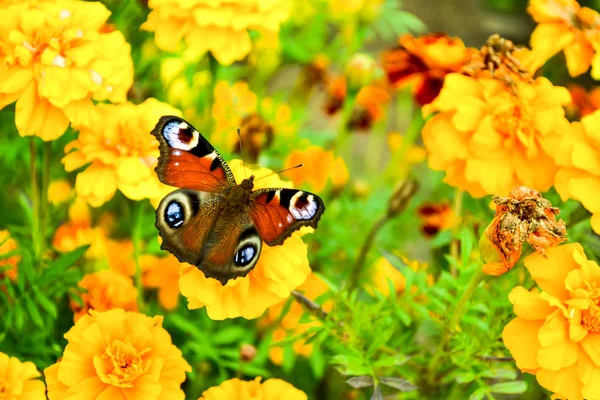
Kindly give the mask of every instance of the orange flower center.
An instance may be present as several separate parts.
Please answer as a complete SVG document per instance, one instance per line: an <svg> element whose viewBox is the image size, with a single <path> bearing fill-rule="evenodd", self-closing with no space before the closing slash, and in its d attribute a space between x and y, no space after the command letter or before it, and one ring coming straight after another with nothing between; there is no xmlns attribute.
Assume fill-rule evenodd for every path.
<svg viewBox="0 0 600 400"><path fill-rule="evenodd" d="M590 304L588 309L583 311L582 316L582 323L589 332L598 333L600 332L600 287L597 287L596 282L592 282L589 286L588 290L589 296Z"/></svg>
<svg viewBox="0 0 600 400"><path fill-rule="evenodd" d="M105 383L120 387L133 387L132 382L147 371L151 362L143 359L143 355L147 353L151 349L145 349L139 352L132 344L116 340L106 348L105 353L100 356L94 357L94 365L100 380Z"/></svg>

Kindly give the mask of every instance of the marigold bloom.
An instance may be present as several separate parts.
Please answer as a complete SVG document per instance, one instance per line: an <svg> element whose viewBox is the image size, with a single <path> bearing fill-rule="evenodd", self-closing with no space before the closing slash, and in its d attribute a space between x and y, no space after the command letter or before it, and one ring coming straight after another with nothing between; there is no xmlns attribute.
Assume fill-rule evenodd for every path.
<svg viewBox="0 0 600 400"><path fill-rule="evenodd" d="M285 241L283 245L271 247L264 244L258 261L254 269L245 276L228 281L226 285L222 285L218 280L205 277L204 273L197 267L187 264L181 264L179 285L182 294L187 297L189 309L196 309L206 306L208 315L211 319L220 320L227 318L243 317L248 319L257 318L269 307L287 298L294 289L303 283L311 271L309 265L307 255L307 245L301 240L302 233L297 231ZM255 190L262 188L272 187L291 188L291 183L280 179L276 174L266 178L255 181ZM242 180L246 172L241 160L233 160L229 165L238 182ZM255 175L259 178L273 172L265 167L257 170L246 171Z"/></svg>
<svg viewBox="0 0 600 400"><path fill-rule="evenodd" d="M356 97L356 106L352 113L348 122L349 129L369 130L373 123L380 120L384 116L385 108L391 99L390 95L384 90L374 85L369 85L360 89Z"/></svg>
<svg viewBox="0 0 600 400"><path fill-rule="evenodd" d="M162 326L163 316L151 317L133 312L126 312L121 309L114 309L106 312L98 312L91 310L89 314L82 316L64 336L68 342L60 361L44 370L48 389L48 399L53 400L72 398L85 398L94 399L101 395L116 400L141 399L158 400L185 399L185 394L179 387L185 379L185 372L191 372L191 367L183 358L180 350L172 344L170 335Z"/></svg>
<svg viewBox="0 0 600 400"><path fill-rule="evenodd" d="M389 280L391 280L396 293L400 293L404 291L406 287L406 279L400 270L396 268L384 257L379 257L373 265L370 272L369 281L363 285L368 292L373 295L375 290L380 292L387 296L390 296Z"/></svg>
<svg viewBox="0 0 600 400"><path fill-rule="evenodd" d="M0 230L0 279L7 277L13 281L17 278L18 268L18 264L21 260L21 256L17 254L12 254L18 250L17 242L11 238L9 232L6 230Z"/></svg>
<svg viewBox="0 0 600 400"><path fill-rule="evenodd" d="M444 78L448 73L459 72L462 67L475 49L467 49L461 39L438 33L432 33L416 38L411 34L402 36L399 40L399 47L384 52L382 56L382 65L392 86L399 88L411 85L417 102L421 105L428 104L437 97L444 83Z"/></svg>
<svg viewBox="0 0 600 400"><path fill-rule="evenodd" d="M280 379L268 379L261 383L262 378L258 377L251 381L242 381L236 378L225 381L219 386L210 388L204 392L198 400L220 400L224 399L233 400L244 400L248 399L257 400L277 400L281 399L290 400L307 400L307 395L290 384Z"/></svg>
<svg viewBox="0 0 600 400"><path fill-rule="evenodd" d="M572 103L566 106L566 111L567 115L570 120L578 120L585 116L590 114L599 109L600 109L600 87L594 87L588 91L582 86L574 84L571 84L567 86L572 98Z"/></svg>
<svg viewBox="0 0 600 400"><path fill-rule="evenodd" d="M283 341L292 336L302 335L311 328L320 325L320 321L313 316L309 321L301 323L306 311L297 301L293 301L289 307L286 307L287 301L284 301L270 308L260 323L269 326L280 320L279 326L277 326L273 332L273 345L269 351L269 357L274 364L279 365L283 365L284 348L277 346L277 342ZM329 289L327 284L316 275L310 274L303 284L299 286L297 290L301 292L310 299L314 300L326 293ZM313 347L310 343L307 344L305 339L299 339L294 341L292 346L295 353L307 357L312 353ZM330 301L326 301L320 306L324 311L329 312L333 305ZM287 308L287 313L282 316L282 311Z"/></svg>
<svg viewBox="0 0 600 400"><path fill-rule="evenodd" d="M291 120L292 116L291 109L287 104L279 104L267 97L259 101L257 95L251 91L247 83L240 81L230 84L224 81L219 81L216 86L214 92L214 102L212 110L215 124L214 129L210 137L212 143L215 147L224 151L237 153L240 151L239 138L236 130L240 128L243 148L248 154L252 160L256 160L260 151L270 145L275 136L289 137L295 132L295 128Z"/></svg>
<svg viewBox="0 0 600 400"><path fill-rule="evenodd" d="M110 13L100 2L60 0L41 2L22 2L2 9L3 18L0 22L0 108L16 101L16 125L21 136L36 135L45 140L53 140L62 135L70 123L76 126L93 123L96 117L92 100L122 102L126 100L126 94L133 82L133 64L130 54L130 47L119 31L104 32L103 28Z"/></svg>
<svg viewBox="0 0 600 400"><path fill-rule="evenodd" d="M133 281L129 278L111 270L105 270L87 275L78 283L79 288L83 289L88 292L81 293L81 298L83 302L83 307L72 300L71 307L74 313L74 320L76 321L91 309L98 311L106 311L116 308L120 308L129 311L137 311L137 290L133 285Z"/></svg>
<svg viewBox="0 0 600 400"><path fill-rule="evenodd" d="M243 1L239 0L194 0L183 2L176 0L151 0L147 3L151 11L146 22L142 25L143 29L155 32L155 39L157 46L163 50L176 51L181 40L184 37L188 47L196 53L201 54L210 51L220 64L227 65L245 58L251 52L252 44L248 30L259 30L265 35L278 34L280 24L288 18L290 9L289 2L281 0L264 1L256 0Z"/></svg>
<svg viewBox="0 0 600 400"><path fill-rule="evenodd" d="M581 122L573 122L570 134L564 136L555 154L556 161L560 167L556 177L555 186L562 199L572 198L581 201L584 207L593 214L591 222L594 231L600 233L600 203L595 195L596 191L600 186L600 165L599 161L600 151L600 111L597 111L582 118Z"/></svg>
<svg viewBox="0 0 600 400"><path fill-rule="evenodd" d="M140 257L140 263L143 273L143 285L147 288L154 288L158 290L158 299L161 306L168 310L172 310L176 308L179 300L179 271L181 264L174 256L169 254L166 258L161 258L151 255L144 255Z"/></svg>
<svg viewBox="0 0 600 400"><path fill-rule="evenodd" d="M417 214L421 220L421 229L425 236L430 237L435 236L439 231L447 229L453 226L455 222L455 216L452 209L448 203L424 203L417 210Z"/></svg>
<svg viewBox="0 0 600 400"><path fill-rule="evenodd" d="M544 192L553 184L556 171L556 166L552 156L562 136L570 132L569 123L564 116L563 106L570 102L569 92L564 87L555 87L545 78L537 78L533 83L514 81L514 91L501 80L469 77L458 74L446 75L444 87L435 101L423 109L425 114L435 111L440 112L425 124L422 134L429 157L428 162L432 169L446 171L445 181L477 197L489 194L501 195L509 192L514 186L523 185Z"/></svg>
<svg viewBox="0 0 600 400"><path fill-rule="evenodd" d="M520 286L513 289L509 296L517 317L507 324L502 335L505 344L516 361L516 365L524 372L535 374L538 381L542 386L555 393L554 397L572 400L595 399L600 398L600 356L598 350L600 346L600 267L593 261L587 260L581 245L574 243L548 249L546 255L534 254L525 259L525 266L542 291L530 291Z"/></svg>
<svg viewBox="0 0 600 400"><path fill-rule="evenodd" d="M332 116L342 109L347 93L347 89L346 78L342 76L338 76L330 79L327 85L327 98L324 105L324 110L327 115Z"/></svg>
<svg viewBox="0 0 600 400"><path fill-rule="evenodd" d="M340 187L345 185L349 178L349 173L345 163L340 156L335 157L333 153L325 150L318 146L311 146L304 150L296 150L291 152L287 157L284 163L284 169L293 167L300 164L304 164L303 168L298 168L287 171L283 174L291 179L295 186L300 186L305 183L309 185L310 189L315 192L321 192L329 180L334 187Z"/></svg>
<svg viewBox="0 0 600 400"><path fill-rule="evenodd" d="M51 181L48 187L47 192L48 200L51 204L56 205L60 204L66 201L74 195L71 185L67 179L62 179L58 180Z"/></svg>
<svg viewBox="0 0 600 400"><path fill-rule="evenodd" d="M78 173L76 180L76 190L78 195L86 200L92 206L97 207L110 200L118 189L127 197L133 200L148 198L156 198L163 194L163 186L159 181L154 170L159 155L158 142L150 133L162 115L181 115L178 111L170 106L151 98L139 105L128 103L117 105L101 104L96 107L103 124L84 126L80 129L79 137L65 147L67 155L62 159L68 172L89 164L83 171Z"/></svg>
<svg viewBox="0 0 600 400"><path fill-rule="evenodd" d="M485 273L495 276L501 275L511 270L521 256L522 245L526 240L539 254L544 254L547 248L555 246L566 240L566 231L565 224L562 220L556 221L556 216L560 210L552 205L549 201L543 198L537 191L522 186L513 188L508 197L495 196L496 212L493 220L485 230L480 240L479 247L482 259L487 263L482 267Z"/></svg>
<svg viewBox="0 0 600 400"><path fill-rule="evenodd" d="M600 45L600 14L590 8L582 7L574 0L530 0L528 11L538 24L531 36L531 45L533 53L539 65L543 64L549 59L560 51L564 51L567 63L567 67L571 76L577 76L587 71L592 64L592 76L596 79L600 79L600 56L594 52Z"/></svg>
<svg viewBox="0 0 600 400"><path fill-rule="evenodd" d="M46 400L46 393L45 384L37 378L41 376L35 366L32 362L22 362L15 357L10 357L0 351L0 394L2 394L2 399L11 400Z"/></svg>

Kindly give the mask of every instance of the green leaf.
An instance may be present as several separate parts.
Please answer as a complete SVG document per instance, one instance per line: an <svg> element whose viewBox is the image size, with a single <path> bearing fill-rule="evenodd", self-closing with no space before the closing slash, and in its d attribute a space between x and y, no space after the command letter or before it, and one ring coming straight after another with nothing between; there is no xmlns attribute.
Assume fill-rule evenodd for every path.
<svg viewBox="0 0 600 400"><path fill-rule="evenodd" d="M524 381L514 381L510 382L504 382L495 384L490 387L491 392L495 393L510 394L519 394L524 393L527 389L527 383Z"/></svg>
<svg viewBox="0 0 600 400"><path fill-rule="evenodd" d="M57 319L57 310L55 304L48 299L37 287L34 287L33 290L34 295L37 302L44 310L50 314L53 319Z"/></svg>
<svg viewBox="0 0 600 400"><path fill-rule="evenodd" d="M37 308L33 302L29 297L23 297L23 298L25 302L25 306L27 309L31 318L34 323L35 324L40 327L43 327L44 323L43 319Z"/></svg>
<svg viewBox="0 0 600 400"><path fill-rule="evenodd" d="M399 390L403 392L413 391L417 389L417 387L408 381L404 379L396 377L380 377L380 382L385 385Z"/></svg>
<svg viewBox="0 0 600 400"><path fill-rule="evenodd" d="M458 383L467 383L471 382L476 378L476 374L472 371L468 371L466 372L462 372L454 374L455 381Z"/></svg>
<svg viewBox="0 0 600 400"><path fill-rule="evenodd" d="M353 377L347 380L346 381L347 384L354 388L360 388L373 386L373 380L371 376L363 375L364 376Z"/></svg>
<svg viewBox="0 0 600 400"><path fill-rule="evenodd" d="M237 326L229 326L215 332L211 336L213 342L218 345L222 345L236 343L242 340L247 341L251 339L248 334L247 330L241 327Z"/></svg>
<svg viewBox="0 0 600 400"><path fill-rule="evenodd" d="M71 266L80 259L90 246L86 245L78 248L68 253L61 255L60 257L53 261L48 265L48 269L56 270L61 271Z"/></svg>
<svg viewBox="0 0 600 400"><path fill-rule="evenodd" d="M484 397L488 392L488 388L479 388L469 396L469 400L480 400L484 398Z"/></svg>

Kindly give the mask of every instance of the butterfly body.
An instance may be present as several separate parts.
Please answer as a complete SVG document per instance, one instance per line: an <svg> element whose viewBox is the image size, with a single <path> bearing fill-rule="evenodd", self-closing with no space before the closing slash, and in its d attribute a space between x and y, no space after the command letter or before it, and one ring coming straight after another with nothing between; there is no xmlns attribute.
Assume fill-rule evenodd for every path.
<svg viewBox="0 0 600 400"><path fill-rule="evenodd" d="M263 242L270 246L280 245L296 230L303 226L316 226L325 208L321 199L313 194L293 189L275 188L254 190L254 175L237 184L228 166L215 149L190 125L179 117L164 116L152 132L159 140L161 153L156 171L162 183L181 188L166 196L160 203L156 211L156 225L163 240L161 247L175 255L180 262L186 262L198 266L207 277L215 278L224 284L229 280L246 275L255 267L262 249Z"/></svg>

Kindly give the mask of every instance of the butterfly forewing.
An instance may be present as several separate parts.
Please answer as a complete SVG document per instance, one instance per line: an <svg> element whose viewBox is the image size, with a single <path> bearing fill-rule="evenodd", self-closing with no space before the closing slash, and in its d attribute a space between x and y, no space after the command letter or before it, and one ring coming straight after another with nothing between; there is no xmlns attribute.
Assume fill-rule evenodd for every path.
<svg viewBox="0 0 600 400"><path fill-rule="evenodd" d="M222 192L236 184L234 177L226 163L221 156L209 142L191 125L181 118L174 116L162 116L152 133L160 142L160 155L156 169L157 175L162 182L170 186L208 192Z"/></svg>

